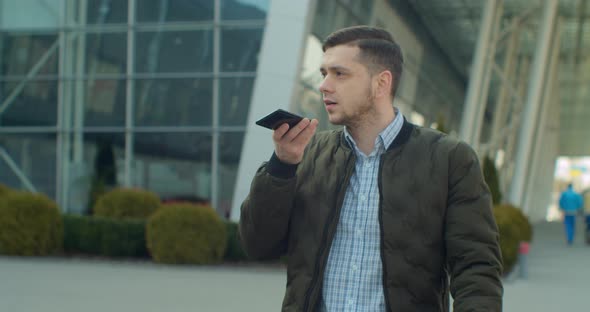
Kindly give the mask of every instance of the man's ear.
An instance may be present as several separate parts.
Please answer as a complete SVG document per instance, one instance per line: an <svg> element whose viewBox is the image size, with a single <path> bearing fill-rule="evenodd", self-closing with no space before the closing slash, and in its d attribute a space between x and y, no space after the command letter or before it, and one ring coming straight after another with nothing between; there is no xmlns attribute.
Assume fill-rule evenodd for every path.
<svg viewBox="0 0 590 312"><path fill-rule="evenodd" d="M391 89L393 82L394 78L392 74L389 70L385 70L378 74L376 78L377 78L377 85L376 96L379 97L387 96L391 93Z"/></svg>

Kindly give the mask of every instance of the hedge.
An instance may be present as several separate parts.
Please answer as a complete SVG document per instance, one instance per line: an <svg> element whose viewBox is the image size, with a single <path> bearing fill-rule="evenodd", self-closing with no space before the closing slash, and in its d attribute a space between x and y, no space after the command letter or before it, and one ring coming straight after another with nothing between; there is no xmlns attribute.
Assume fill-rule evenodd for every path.
<svg viewBox="0 0 590 312"><path fill-rule="evenodd" d="M226 251L224 256L224 260L237 262L240 261L246 261L248 258L245 252L242 247L241 242L239 237L238 224L230 221L225 221L227 236L227 244Z"/></svg>
<svg viewBox="0 0 590 312"><path fill-rule="evenodd" d="M63 215L64 225L64 249L65 253L96 255L110 257L137 257L144 258L148 256L145 239L145 226L146 222L142 220L119 220L111 218L99 217L93 217L73 215Z"/></svg>

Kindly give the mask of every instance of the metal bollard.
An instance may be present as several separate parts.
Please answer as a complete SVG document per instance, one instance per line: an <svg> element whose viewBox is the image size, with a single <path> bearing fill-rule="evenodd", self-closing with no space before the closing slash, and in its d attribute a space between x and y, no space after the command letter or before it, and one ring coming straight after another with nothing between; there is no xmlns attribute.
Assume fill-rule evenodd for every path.
<svg viewBox="0 0 590 312"><path fill-rule="evenodd" d="M523 242L525 241L521 242L520 241L519 248L518 260L519 268L519 277L523 279L527 279L528 275L528 271L527 260L530 249L530 245L529 242Z"/></svg>

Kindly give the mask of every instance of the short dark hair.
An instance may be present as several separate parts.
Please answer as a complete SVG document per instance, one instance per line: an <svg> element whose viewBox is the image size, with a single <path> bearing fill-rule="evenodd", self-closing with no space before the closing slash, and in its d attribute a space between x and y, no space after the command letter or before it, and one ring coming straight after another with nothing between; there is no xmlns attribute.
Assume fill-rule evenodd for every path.
<svg viewBox="0 0 590 312"><path fill-rule="evenodd" d="M357 46L360 50L359 57L361 62L366 66L372 75L380 72L384 70L389 70L395 78L392 84L391 96L395 96L402 74L403 68L403 57L400 46L394 40L391 34L384 29L367 26L354 26L352 27L344 28L334 32L327 37L324 42L322 48L324 52L328 49L336 46L343 45Z"/></svg>

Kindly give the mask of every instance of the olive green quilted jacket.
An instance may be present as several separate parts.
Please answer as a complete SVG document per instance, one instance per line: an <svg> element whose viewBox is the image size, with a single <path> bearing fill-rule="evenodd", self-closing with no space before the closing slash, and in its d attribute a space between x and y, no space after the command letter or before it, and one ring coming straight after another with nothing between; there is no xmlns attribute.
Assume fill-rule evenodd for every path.
<svg viewBox="0 0 590 312"><path fill-rule="evenodd" d="M502 311L501 258L498 241L498 231L493 217L490 193L483 179L477 156L469 146L451 137L430 129L419 127L405 121L401 131L380 161L379 188L380 196L379 215L384 294L388 311L449 311L448 292L454 297L454 312L473 311ZM306 150L303 161L297 166L282 164L275 155L260 167L252 183L249 196L242 205L240 221L240 233L244 248L251 258L262 259L275 258L284 254L288 255L287 282L282 311L314 311L321 299L323 277L332 240L335 234L344 197L349 180L354 171L355 155L343 136L343 130L316 133Z"/></svg>

